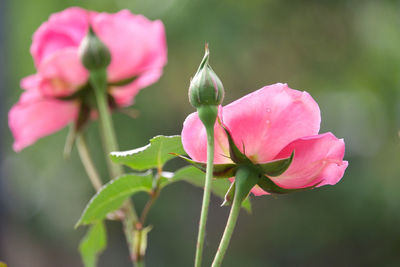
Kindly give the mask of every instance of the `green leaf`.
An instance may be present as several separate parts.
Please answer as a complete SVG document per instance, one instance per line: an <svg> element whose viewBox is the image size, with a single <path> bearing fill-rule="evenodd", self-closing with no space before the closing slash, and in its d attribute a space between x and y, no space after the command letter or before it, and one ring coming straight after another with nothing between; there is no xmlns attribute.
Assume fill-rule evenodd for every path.
<svg viewBox="0 0 400 267"><path fill-rule="evenodd" d="M87 233L81 241L79 248L80 253L85 266L86 267L95 267L96 265L97 259L99 255L106 247L107 240L106 237L106 230L103 221L98 221L90 227Z"/></svg>
<svg viewBox="0 0 400 267"><path fill-rule="evenodd" d="M285 159L277 160L262 164L257 165L265 175L273 177L278 176L284 173L289 167L293 159L294 155L294 151L293 150L290 157Z"/></svg>
<svg viewBox="0 0 400 267"><path fill-rule="evenodd" d="M185 181L189 183L198 187L204 188L205 176L203 172L196 168L192 166L189 166L182 168L175 172L174 176L166 182L162 182L161 185L163 187L174 182L181 181ZM213 179L212 183L212 187L211 191L217 196L224 199L226 193L231 186L231 182L227 179ZM250 213L251 211L251 205L248 198L242 203L242 207Z"/></svg>
<svg viewBox="0 0 400 267"><path fill-rule="evenodd" d="M182 145L181 138L179 135L173 136L160 136L155 137L150 140L150 144L143 147L127 151L121 152L112 152L110 156L113 162L123 164L128 166L136 170L147 170L153 168L157 168L161 169L166 162L175 156L169 153L184 154L185 152Z"/></svg>
<svg viewBox="0 0 400 267"><path fill-rule="evenodd" d="M235 176L235 173L237 165L233 163L230 163L226 164L214 164L213 167L213 177L216 178L229 178ZM187 157L173 153L172 154L179 157L183 159L195 167L204 172L206 172L206 168L207 164L205 163L195 161Z"/></svg>
<svg viewBox="0 0 400 267"><path fill-rule="evenodd" d="M76 226L94 223L94 222L105 218L107 214L120 208L126 199L137 192L150 192L152 188L152 175L150 171L144 174L127 174L113 180L102 187L101 190L94 195L87 205L80 218Z"/></svg>
<svg viewBox="0 0 400 267"><path fill-rule="evenodd" d="M1 261L0 262L0 267L7 267L7 264Z"/></svg>

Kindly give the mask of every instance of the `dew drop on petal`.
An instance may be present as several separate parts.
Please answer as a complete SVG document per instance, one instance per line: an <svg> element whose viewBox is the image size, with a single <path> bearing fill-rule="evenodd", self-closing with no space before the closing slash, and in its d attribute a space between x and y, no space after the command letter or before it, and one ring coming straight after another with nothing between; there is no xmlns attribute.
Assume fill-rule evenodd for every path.
<svg viewBox="0 0 400 267"><path fill-rule="evenodd" d="M270 113L271 111L270 107L269 109L268 107L266 110L267 113Z"/></svg>

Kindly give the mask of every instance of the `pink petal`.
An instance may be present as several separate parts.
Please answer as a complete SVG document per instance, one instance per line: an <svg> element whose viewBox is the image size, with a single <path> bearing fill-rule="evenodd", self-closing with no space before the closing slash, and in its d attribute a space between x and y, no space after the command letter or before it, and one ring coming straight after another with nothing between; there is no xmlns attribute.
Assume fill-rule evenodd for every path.
<svg viewBox="0 0 400 267"><path fill-rule="evenodd" d="M296 139L305 136L314 135L318 133L320 124L320 111L318 105L308 93L291 89L285 84L279 83L264 87L233 102L223 108L223 121L230 131L236 144L241 150L244 144L246 155L255 162L267 162L273 159L287 144Z"/></svg>
<svg viewBox="0 0 400 267"><path fill-rule="evenodd" d="M58 51L68 47L78 47L81 41L86 34L88 29L88 21L89 12L78 7L72 7L58 13L51 15L48 21L44 22L33 35L33 41L31 47L31 53L34 59L35 65L38 67L41 63L44 60L49 56Z"/></svg>
<svg viewBox="0 0 400 267"><path fill-rule="evenodd" d="M259 196L268 194L270 194L266 192L257 185L255 185L251 190L251 194L252 192L255 196Z"/></svg>
<svg viewBox="0 0 400 267"><path fill-rule="evenodd" d="M112 58L110 66L108 67L109 81L114 82L129 78L154 69L161 69L166 63L167 59L165 30L161 21L151 21L140 15L134 15L127 10L123 10L115 14L101 13L92 17L92 23L95 32L98 36L107 46L110 50Z"/></svg>
<svg viewBox="0 0 400 267"><path fill-rule="evenodd" d="M276 184L284 188L290 189L308 187L319 183L319 186L330 184L332 185L337 183L342 177L348 165L347 161L343 161L345 146L343 139L338 139L331 133L326 133L324 134L301 138L294 141L288 145L277 155L276 159L288 157L294 149L295 152L294 159L288 170L280 176L271 178Z"/></svg>
<svg viewBox="0 0 400 267"><path fill-rule="evenodd" d="M9 125L15 140L12 148L17 152L30 145L40 138L48 135L59 130L77 118L78 110L76 103L56 100L49 98L42 98L36 90L27 91L22 94L19 102L12 107L8 115Z"/></svg>
<svg viewBox="0 0 400 267"><path fill-rule="evenodd" d="M121 107L126 106L132 105L136 95L141 89L146 87L152 84L159 79L162 74L162 69L153 69L155 70L148 71L139 76L136 80L129 84L124 86L112 87L110 92L114 99L117 105Z"/></svg>
<svg viewBox="0 0 400 267"><path fill-rule="evenodd" d="M197 112L196 112L189 115L184 122L183 126L182 135L182 141L184 149L191 158L196 161L203 162L207 162L207 137L204 125L202 123L198 117ZM232 161L228 158L229 154L229 148L227 139L223 129L217 121L214 128L215 134L214 142L215 144L214 159L214 163L231 163Z"/></svg>
<svg viewBox="0 0 400 267"><path fill-rule="evenodd" d="M36 89L38 88L42 80L42 77L38 74L34 74L29 76L28 76L22 79L21 80L20 84L21 88L26 89L24 90Z"/></svg>
<svg viewBox="0 0 400 267"><path fill-rule="evenodd" d="M38 70L41 80L39 84L39 88L43 95L52 96L66 96L70 95L76 91L86 83L88 79L88 71L85 69L80 60L77 49L73 48L67 48L56 52L46 58L40 65ZM24 85L28 85L25 80Z"/></svg>

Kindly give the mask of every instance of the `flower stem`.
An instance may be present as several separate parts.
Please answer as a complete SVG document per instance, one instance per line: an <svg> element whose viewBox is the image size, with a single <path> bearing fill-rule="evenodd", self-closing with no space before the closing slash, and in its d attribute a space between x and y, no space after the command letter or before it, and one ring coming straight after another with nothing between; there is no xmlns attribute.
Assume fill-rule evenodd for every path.
<svg viewBox="0 0 400 267"><path fill-rule="evenodd" d="M109 109L107 97L107 92L106 87L107 85L105 69L100 71L92 71L90 74L90 80L94 88L97 104L99 114L100 126L100 133L101 131L103 145L106 153L107 154L106 159L111 176L112 179L123 174L123 169L121 165L114 164L108 156L109 153L118 150L117 140L113 125L112 120Z"/></svg>
<svg viewBox="0 0 400 267"><path fill-rule="evenodd" d="M201 266L204 243L206 225L208 213L208 209L210 200L210 195L212 182L213 172L214 148L214 127L206 127L207 135L207 163L205 183L200 220L199 225L198 237L197 241L195 261L195 267L199 267Z"/></svg>
<svg viewBox="0 0 400 267"><path fill-rule="evenodd" d="M90 71L90 82L94 88L100 123L100 130L102 138L102 142L106 153L106 159L111 177L113 179L123 174L123 170L122 166L113 163L108 155L110 152L118 150L118 146L116 136L109 109L107 97L107 78L106 69L100 69L102 70ZM125 215L123 219L124 231L129 249L129 251L132 251L133 245L133 233L135 224L138 220L138 217L136 213L132 202L129 200L123 204L122 210Z"/></svg>
<svg viewBox="0 0 400 267"><path fill-rule="evenodd" d="M250 191L257 183L259 177L257 169L245 165L241 165L237 170L235 176L235 191L234 195L233 202L226 226L220 243L216 254L211 267L217 267L221 266L224 256L229 245L230 240L237 221L241 206L242 202L247 198Z"/></svg>
<svg viewBox="0 0 400 267"><path fill-rule="evenodd" d="M217 267L221 266L225 253L227 249L234 229L240 212L241 204L242 202L240 198L239 198L236 193L235 195L229 216L223 235L216 254L212 264L212 267Z"/></svg>
<svg viewBox="0 0 400 267"><path fill-rule="evenodd" d="M91 157L89 151L85 138L83 135L79 134L76 139L76 143L81 160L89 178L92 184L96 191L99 191L102 186L102 183Z"/></svg>

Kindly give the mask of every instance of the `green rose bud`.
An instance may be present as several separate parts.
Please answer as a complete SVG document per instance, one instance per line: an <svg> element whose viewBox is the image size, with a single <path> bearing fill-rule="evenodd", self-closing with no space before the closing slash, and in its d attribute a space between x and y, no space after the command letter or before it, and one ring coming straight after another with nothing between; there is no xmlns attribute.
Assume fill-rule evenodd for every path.
<svg viewBox="0 0 400 267"><path fill-rule="evenodd" d="M209 63L209 52L207 44L206 49L204 57L195 75L191 81L189 89L189 100L192 105L196 108L203 106L210 106L208 105L217 106L222 103L224 95L224 90L222 82L212 69Z"/></svg>
<svg viewBox="0 0 400 267"><path fill-rule="evenodd" d="M82 41L79 48L79 52L81 60L86 69L91 70L105 69L109 65L111 61L111 56L109 50L106 46L96 35L91 27L89 27L89 32Z"/></svg>

